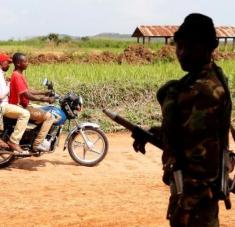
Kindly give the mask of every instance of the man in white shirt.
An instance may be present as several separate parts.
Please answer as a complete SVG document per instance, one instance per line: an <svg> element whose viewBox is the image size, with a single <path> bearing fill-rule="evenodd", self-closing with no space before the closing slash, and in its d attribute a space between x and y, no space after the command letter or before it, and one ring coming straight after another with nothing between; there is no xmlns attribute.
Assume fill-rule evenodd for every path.
<svg viewBox="0 0 235 227"><path fill-rule="evenodd" d="M28 152L26 151L25 151L20 147L19 143L26 129L29 119L30 115L28 111L16 105L9 104L8 101L9 89L8 82L6 82L4 74L9 68L9 65L12 61L10 57L8 55L0 53L0 130L4 130L3 124L2 117L3 116L13 119L17 119L17 122L15 126L14 130L11 135L7 144L2 140L0 138L0 146L5 148L8 146L13 150L21 154L24 154Z"/></svg>

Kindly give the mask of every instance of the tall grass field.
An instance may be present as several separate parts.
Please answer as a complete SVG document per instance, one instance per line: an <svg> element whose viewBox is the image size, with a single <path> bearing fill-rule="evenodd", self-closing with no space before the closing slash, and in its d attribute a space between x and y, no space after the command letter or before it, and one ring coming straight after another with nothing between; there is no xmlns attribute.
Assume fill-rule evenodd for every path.
<svg viewBox="0 0 235 227"><path fill-rule="evenodd" d="M30 86L37 89L43 89L42 82L45 77L53 81L55 90L61 94L65 94L71 90L84 97L84 108L80 115L80 121L86 120L98 122L104 127L106 131L111 131L121 129L120 127L105 117L102 113L102 108L108 108L119 113L135 123L144 126L151 126L155 124L159 124L161 120L159 104L158 106L155 96L157 89L167 81L173 79L180 78L184 73L177 62L170 63L161 62L149 65L137 65L99 64L52 64L30 65L25 73ZM234 61L230 60L216 63L221 66L229 79L232 97L234 100L235 94L235 72Z"/></svg>
<svg viewBox="0 0 235 227"><path fill-rule="evenodd" d="M102 113L102 109L105 108L115 111L133 122L142 126L151 126L155 124L160 124L161 120L160 108L155 98L157 89L167 81L173 79L179 78L185 74L181 69L178 62L157 61L152 64L139 65L135 64L117 64L113 63L109 64L86 64L64 63L29 65L25 73L30 87L38 89L43 89L42 82L45 77L53 81L56 92L64 94L71 90L84 97L84 108L80 115L81 122L86 120L98 122L107 131L112 131L121 129L121 127L111 121ZM9 53L16 52L22 52L28 54L32 54L36 52L50 52L54 53L58 51L67 52L77 51L79 52L87 52L97 50L101 51L107 50L118 53L136 41L112 41L102 40L70 41L57 45L46 42L39 39L26 41L16 41L0 42L0 51ZM234 66L235 60L221 60L216 63L222 67L229 80L229 84L233 100L235 97L235 68ZM161 44L153 43L149 48L158 48ZM12 67L7 74L10 75ZM233 110L233 118L235 116Z"/></svg>

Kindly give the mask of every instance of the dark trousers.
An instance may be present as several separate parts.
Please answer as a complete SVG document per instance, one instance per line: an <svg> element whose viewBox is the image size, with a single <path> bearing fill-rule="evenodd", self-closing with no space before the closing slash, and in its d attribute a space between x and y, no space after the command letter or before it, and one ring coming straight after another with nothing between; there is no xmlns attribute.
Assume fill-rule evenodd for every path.
<svg viewBox="0 0 235 227"><path fill-rule="evenodd" d="M185 195L183 194L179 196L175 193L175 189L171 190L171 196L169 201L168 216L170 223L170 227L219 227L218 210L219 212L218 200L212 198L200 197L200 193L195 195ZM185 200L182 205L181 200ZM197 198L197 202L195 202Z"/></svg>

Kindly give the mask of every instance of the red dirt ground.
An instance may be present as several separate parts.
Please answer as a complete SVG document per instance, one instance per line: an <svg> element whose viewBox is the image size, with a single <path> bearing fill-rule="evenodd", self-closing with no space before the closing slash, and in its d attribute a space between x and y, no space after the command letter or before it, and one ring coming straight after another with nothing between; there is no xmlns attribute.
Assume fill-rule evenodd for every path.
<svg viewBox="0 0 235 227"><path fill-rule="evenodd" d="M152 146L147 147L148 152L145 156L139 153L135 153L132 148L132 140L129 133L108 134L110 148L107 156L98 166L89 168L76 165L71 159L67 151L62 151L62 145L54 154L47 154L38 158L28 158L15 161L10 167L0 170L1 174L0 204L0 226L12 226L16 227L27 226L115 226L145 226L165 227L169 226L165 217L169 193L167 188L161 181L162 172L161 167L161 152ZM232 194L233 207L230 211L225 211L222 201L220 205L220 215L221 227L230 227L235 226L235 196Z"/></svg>

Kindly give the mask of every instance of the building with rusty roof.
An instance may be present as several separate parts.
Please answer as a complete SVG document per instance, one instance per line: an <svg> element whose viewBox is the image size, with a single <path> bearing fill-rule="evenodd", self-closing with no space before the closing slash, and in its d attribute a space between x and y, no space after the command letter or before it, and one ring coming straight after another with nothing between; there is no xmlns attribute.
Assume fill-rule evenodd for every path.
<svg viewBox="0 0 235 227"><path fill-rule="evenodd" d="M174 35L175 31L177 30L179 26L141 26L137 27L132 35L132 37L136 37L139 44L141 37L144 45L146 42L146 38L148 43L149 43L152 38L161 38L165 39L165 43L167 44L170 38L171 40ZM223 39L225 44L226 45L229 39L231 39L233 43L233 48L234 50L235 42L235 27L229 26L219 26L221 27L216 27L216 31L219 41Z"/></svg>

